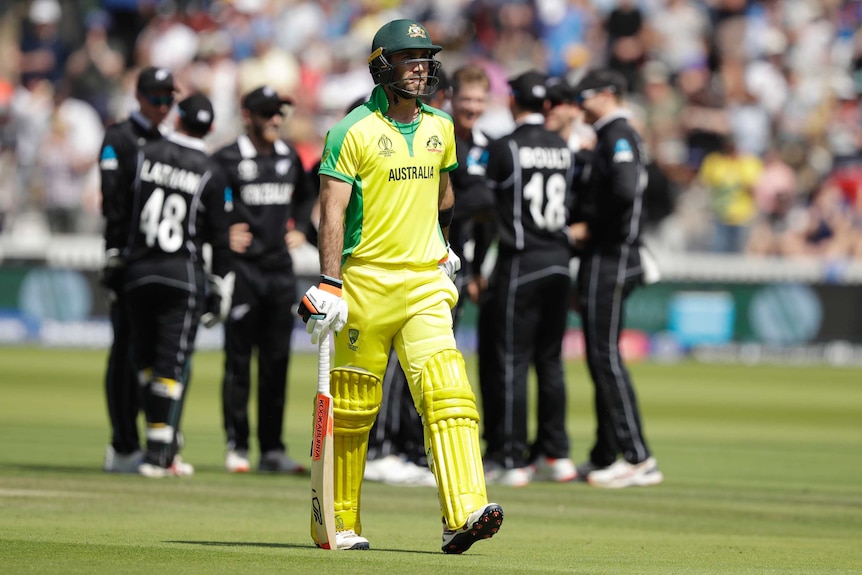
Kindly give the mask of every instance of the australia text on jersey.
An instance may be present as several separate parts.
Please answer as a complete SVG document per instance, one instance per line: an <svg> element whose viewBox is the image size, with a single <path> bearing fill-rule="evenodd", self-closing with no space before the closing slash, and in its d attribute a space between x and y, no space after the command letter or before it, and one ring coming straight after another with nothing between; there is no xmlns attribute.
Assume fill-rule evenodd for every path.
<svg viewBox="0 0 862 575"><path fill-rule="evenodd" d="M435 176L435 166L408 166L405 167L390 169L389 174L389 181L397 181L417 179L433 179Z"/></svg>

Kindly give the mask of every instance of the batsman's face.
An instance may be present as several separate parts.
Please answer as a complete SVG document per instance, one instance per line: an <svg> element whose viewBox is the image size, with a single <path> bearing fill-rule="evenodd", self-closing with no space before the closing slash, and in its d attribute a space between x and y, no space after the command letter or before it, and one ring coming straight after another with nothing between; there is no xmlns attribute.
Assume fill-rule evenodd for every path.
<svg viewBox="0 0 862 575"><path fill-rule="evenodd" d="M394 79L400 88L418 95L424 94L427 84L427 80L432 64L432 54L425 50L404 50L391 55L390 63L394 70Z"/></svg>
<svg viewBox="0 0 862 575"><path fill-rule="evenodd" d="M487 89L481 84L468 84L462 86L457 94L453 94L451 101L452 113L453 120L456 126L466 131L471 130L477 121L485 112L487 108L489 96Z"/></svg>

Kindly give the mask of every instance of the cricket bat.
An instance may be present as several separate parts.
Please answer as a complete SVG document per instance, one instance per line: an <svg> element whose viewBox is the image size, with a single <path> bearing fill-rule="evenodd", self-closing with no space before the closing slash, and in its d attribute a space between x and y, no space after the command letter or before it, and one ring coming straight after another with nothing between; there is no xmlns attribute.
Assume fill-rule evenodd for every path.
<svg viewBox="0 0 862 575"><path fill-rule="evenodd" d="M314 407L314 421L312 445L311 480L311 503L312 519L319 547L336 551L333 477L334 473L333 450L333 412L332 397L330 393L330 336L327 334L320 339L318 365L318 387Z"/></svg>

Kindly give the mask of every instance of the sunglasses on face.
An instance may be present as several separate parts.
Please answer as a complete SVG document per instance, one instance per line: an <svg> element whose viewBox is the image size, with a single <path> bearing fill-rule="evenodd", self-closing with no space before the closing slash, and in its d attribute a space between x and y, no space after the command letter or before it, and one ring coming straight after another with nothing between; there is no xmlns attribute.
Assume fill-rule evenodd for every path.
<svg viewBox="0 0 862 575"><path fill-rule="evenodd" d="M270 119L276 115L283 116L283 112L279 109L278 110L274 110L260 111L254 112L255 116L265 119Z"/></svg>
<svg viewBox="0 0 862 575"><path fill-rule="evenodd" d="M174 102L174 95L150 95L142 94L143 99L151 105L155 107L167 106L171 106Z"/></svg>
<svg viewBox="0 0 862 575"><path fill-rule="evenodd" d="M584 101L597 95L604 91L615 92L615 89L612 85L607 87L583 90L575 96L575 100L577 104L581 105Z"/></svg>

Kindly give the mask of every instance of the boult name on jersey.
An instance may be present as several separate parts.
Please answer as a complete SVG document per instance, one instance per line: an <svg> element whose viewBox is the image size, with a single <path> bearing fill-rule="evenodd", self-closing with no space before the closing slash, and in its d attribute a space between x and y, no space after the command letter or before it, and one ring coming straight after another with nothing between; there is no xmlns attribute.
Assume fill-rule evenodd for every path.
<svg viewBox="0 0 862 575"><path fill-rule="evenodd" d="M291 202L294 190L294 183L264 182L244 185L241 190L241 196L242 200L245 205L263 205L288 204Z"/></svg>
<svg viewBox="0 0 862 575"><path fill-rule="evenodd" d="M566 148L524 147L520 147L519 152L520 165L524 169L560 169L564 170L569 168L572 160L570 151Z"/></svg>
<svg viewBox="0 0 862 575"><path fill-rule="evenodd" d="M160 162L153 163L151 160L145 159L142 164L140 175L141 181L152 182L159 186L183 192L192 195L196 193L200 185L202 174Z"/></svg>

